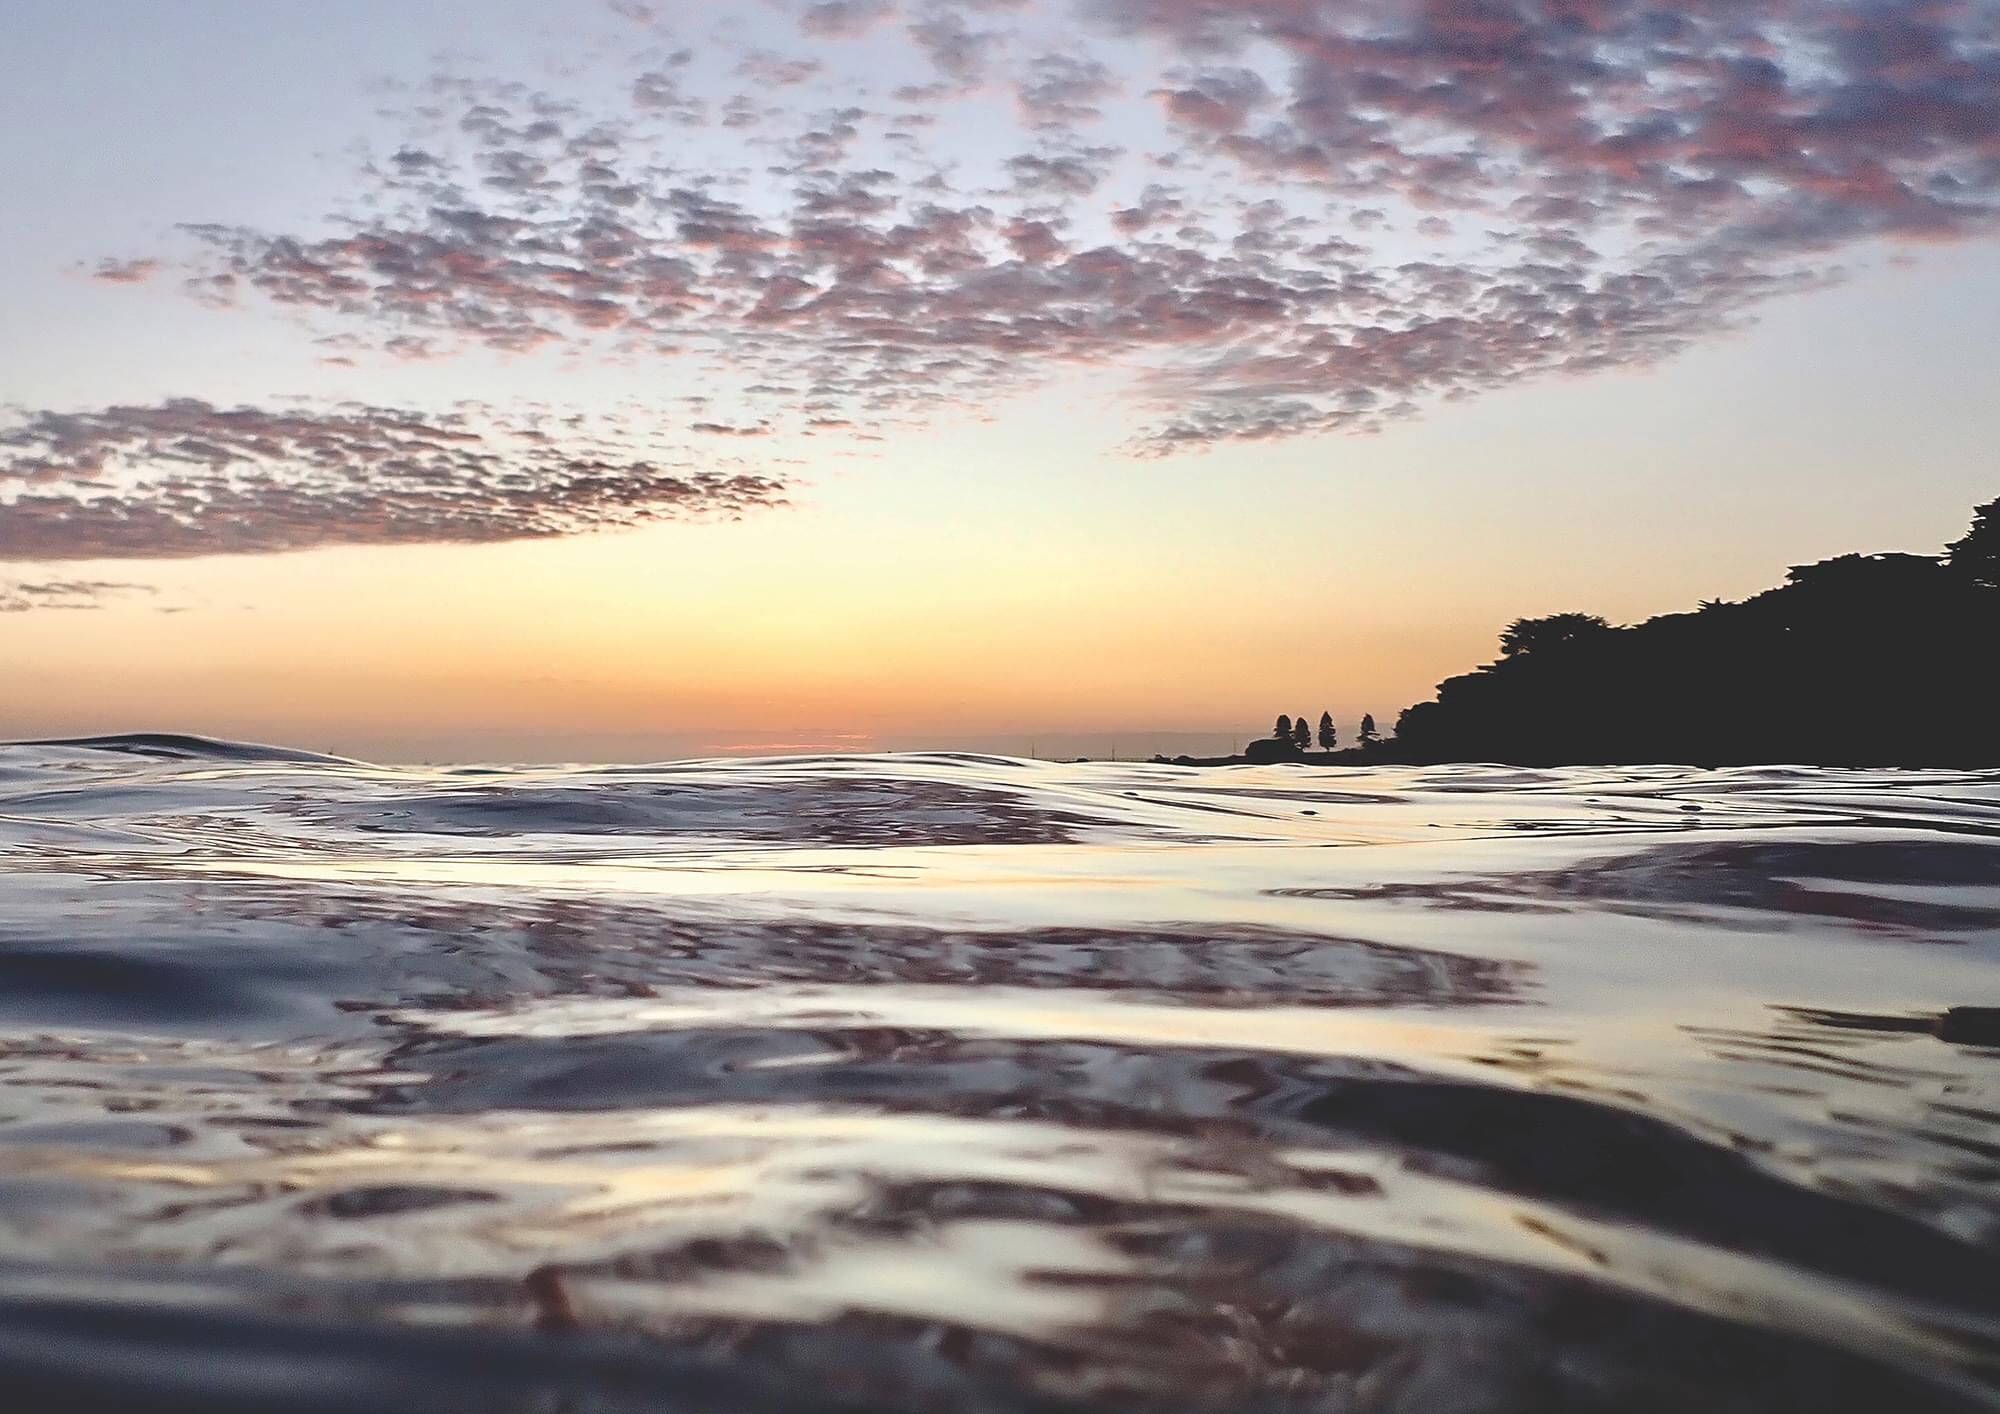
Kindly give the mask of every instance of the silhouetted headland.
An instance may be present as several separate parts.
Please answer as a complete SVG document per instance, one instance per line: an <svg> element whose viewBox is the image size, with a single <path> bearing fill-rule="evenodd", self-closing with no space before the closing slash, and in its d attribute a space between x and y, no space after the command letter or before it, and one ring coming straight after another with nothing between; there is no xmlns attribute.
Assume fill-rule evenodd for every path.
<svg viewBox="0 0 2000 1414"><path fill-rule="evenodd" d="M1978 767L2000 765L2000 499L1978 507L1970 531L1939 555L1851 554L1789 569L1786 583L1739 602L1717 600L1622 628L1582 611L1513 621L1501 635L1499 659L1439 684L1435 698L1402 711L1393 738L1341 750L1310 751L1303 724L1282 717L1272 738L1253 742L1241 757L1178 760L1185 765L1285 762L1331 765L1486 761L1535 766L1640 763Z"/></svg>

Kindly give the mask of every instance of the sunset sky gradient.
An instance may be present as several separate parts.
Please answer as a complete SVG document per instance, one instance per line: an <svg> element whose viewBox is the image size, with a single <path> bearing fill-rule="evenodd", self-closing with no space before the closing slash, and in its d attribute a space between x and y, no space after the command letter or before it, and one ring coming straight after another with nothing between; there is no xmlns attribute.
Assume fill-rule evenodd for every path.
<svg viewBox="0 0 2000 1414"><path fill-rule="evenodd" d="M609 759L767 751L948 747L1056 754L1224 749L1286 710L1389 721L1441 677L1484 659L1509 618L1579 608L1624 621L1774 584L1789 565L1855 549L1934 551L2000 490L2000 0L971 0L260 1L0 0L0 177L17 217L1 226L0 736L179 729L388 759Z"/></svg>

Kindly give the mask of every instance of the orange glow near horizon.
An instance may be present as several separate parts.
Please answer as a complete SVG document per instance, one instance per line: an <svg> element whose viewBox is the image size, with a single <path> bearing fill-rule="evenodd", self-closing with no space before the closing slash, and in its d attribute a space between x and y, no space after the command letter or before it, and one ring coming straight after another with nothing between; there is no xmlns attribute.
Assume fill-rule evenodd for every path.
<svg viewBox="0 0 2000 1414"><path fill-rule="evenodd" d="M1652 377L1601 380L1595 422L1577 421L1562 382L1439 411L1388 435L1237 448L1170 464L1117 457L1096 391L1011 406L981 433L979 475L936 476L951 436L858 468L841 457L813 469L793 507L744 519L479 547L406 547L41 568L39 577L143 581L153 592L112 596L96 611L0 614L0 653L9 666L0 737L165 729L273 742L385 760L614 759L796 750L968 747L1001 752L1215 751L1266 731L1275 713L1333 711L1348 741L1365 711L1385 730L1441 679L1493 657L1496 633L1512 617L1583 608L1624 622L1774 585L1788 564L1862 548L1931 550L1955 533L1983 483L1974 469L1920 497L1809 495L1823 467L1763 476L1767 428L1797 415L1784 405L1716 415L1717 394L1800 333L1778 322L1739 345ZM1850 475L1886 457L1907 430L1857 398L1840 433ZM1605 484L1594 468L1621 456L1627 480ZM1542 455L1550 425L1566 426L1560 457Z"/></svg>

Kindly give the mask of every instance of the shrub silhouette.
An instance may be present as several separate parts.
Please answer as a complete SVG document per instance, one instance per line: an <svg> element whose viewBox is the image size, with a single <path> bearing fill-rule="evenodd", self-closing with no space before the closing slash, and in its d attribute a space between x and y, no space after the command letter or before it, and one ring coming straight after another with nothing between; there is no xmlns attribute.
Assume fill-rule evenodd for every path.
<svg viewBox="0 0 2000 1414"><path fill-rule="evenodd" d="M1504 630L1500 639L1503 656L1512 658L1530 652L1548 653L1569 650L1581 644L1587 644L1612 626L1602 617L1583 613L1564 613L1537 619L1517 619Z"/></svg>
<svg viewBox="0 0 2000 1414"><path fill-rule="evenodd" d="M1986 588L2000 588L2000 498L1976 508L1973 522L1967 534L1947 547L1947 558L1951 570Z"/></svg>

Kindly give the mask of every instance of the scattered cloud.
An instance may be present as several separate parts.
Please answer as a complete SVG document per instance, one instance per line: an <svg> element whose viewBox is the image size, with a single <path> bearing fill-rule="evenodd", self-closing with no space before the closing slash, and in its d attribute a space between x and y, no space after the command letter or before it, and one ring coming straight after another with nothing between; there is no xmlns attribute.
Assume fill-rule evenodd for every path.
<svg viewBox="0 0 2000 1414"><path fill-rule="evenodd" d="M105 259L98 262L93 272L93 278L106 283L117 284L136 284L146 282L159 270L161 263L158 259L147 258L134 260Z"/></svg>
<svg viewBox="0 0 2000 1414"><path fill-rule="evenodd" d="M1037 130L1066 130L1103 116L1096 103L1116 92L1118 86L1108 66L1098 59L1051 51L1036 58L1017 89L1026 127Z"/></svg>
<svg viewBox="0 0 2000 1414"><path fill-rule="evenodd" d="M806 6L800 21L801 28L809 35L825 38L857 38L894 13L895 7L889 0L817 0Z"/></svg>
<svg viewBox="0 0 2000 1414"><path fill-rule="evenodd" d="M660 22L661 12L655 5L644 3L644 0L607 0L607 7L614 13L638 25L651 26Z"/></svg>
<svg viewBox="0 0 2000 1414"><path fill-rule="evenodd" d="M783 503L785 485L763 475L672 466L646 456L627 430L605 420L520 411L505 419L472 405L438 416L353 404L321 409L222 408L191 398L150 405L109 407L89 412L33 412L0 427L0 561L143 559L278 552L327 546L499 542L694 517L735 517Z"/></svg>
<svg viewBox="0 0 2000 1414"><path fill-rule="evenodd" d="M367 166L348 201L309 231L191 224L181 274L199 297L222 305L263 299L345 339L341 355L598 349L675 358L688 377L734 382L744 406L721 428L850 429L855 437L991 400L1072 367L1127 367L1148 453L1334 430L1371 430L1430 405L1545 374L1647 365L1741 324L1767 299L1824 284L1876 243L1986 239L2000 231L2000 0L1350 0L1051 0L821 0L793 5L800 52L691 50L642 61L616 104L555 101L518 84L442 79L391 158ZM157 258L101 266L103 279L150 272ZM658 27L664 7L621 6Z"/></svg>
<svg viewBox="0 0 2000 1414"><path fill-rule="evenodd" d="M120 581L90 580L53 580L36 582L18 581L0 581L0 615L46 609L71 610L92 610L102 608L106 600L135 594L150 595L157 592L153 586Z"/></svg>
<svg viewBox="0 0 2000 1414"><path fill-rule="evenodd" d="M907 101L919 102L972 91L983 83L996 57L1011 37L1006 30L975 28L960 10L947 3L934 3L909 23L907 33L931 63L935 76L932 84L907 86L898 93Z"/></svg>

